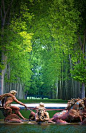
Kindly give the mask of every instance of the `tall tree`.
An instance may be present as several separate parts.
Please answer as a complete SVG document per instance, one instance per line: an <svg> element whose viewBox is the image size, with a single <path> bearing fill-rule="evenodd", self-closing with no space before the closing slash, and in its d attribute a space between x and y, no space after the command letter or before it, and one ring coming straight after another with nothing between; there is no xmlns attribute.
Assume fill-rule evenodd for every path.
<svg viewBox="0 0 86 133"><path fill-rule="evenodd" d="M81 23L79 24L78 33L77 32L78 36L77 46L75 46L74 51L77 51L75 55L72 59L74 67L73 68L74 70L72 71L73 75L73 78L78 81L80 81L81 85L81 98L84 98L85 96L85 91L86 77L85 79L86 73L86 25L85 27L86 19L85 13L86 11L86 6L85 8L86 1L84 0L82 1L78 1L76 2L75 0L75 6L80 13Z"/></svg>
<svg viewBox="0 0 86 133"><path fill-rule="evenodd" d="M69 56L73 50L74 49L74 45L77 41L77 32L79 21L80 21L79 18L80 13L79 12L74 6L74 0L70 1L70 0L65 1L63 0L58 0L58 3L56 0L52 1L47 1L47 4L45 0L44 0L41 2L35 2L35 7L34 4L31 11L34 12L34 20L32 24L31 30L34 32L33 45L33 49L39 56L43 62L42 71L42 76L44 84L43 86L46 88L49 93L51 90L52 97L55 98L55 95L58 96L58 94L55 94L59 92L60 95L59 98L62 98L62 95L68 94L68 92L72 92L71 90L69 91L69 87L68 82L70 82L70 78L72 78L70 74L70 68L68 59L70 59ZM70 93L70 95L68 98L72 95ZM35 13L34 11L35 8ZM64 88L66 89L61 89ZM40 47L40 51L39 49ZM66 70L65 68L66 66Z"/></svg>
<svg viewBox="0 0 86 133"><path fill-rule="evenodd" d="M32 33L27 32L27 23L29 24L33 15L29 14L29 8L28 10L26 2L22 0L20 2L12 1L14 0L10 1L8 0L7 2L3 0L1 2L1 6L0 10L1 14L1 22L2 26L1 33L1 51L3 56L1 56L1 67L2 73L1 77L2 76L0 84L1 84L0 93L3 93L4 76L5 78L5 83L8 82L14 83L16 82L20 83L23 87L24 90L25 86L26 86L27 89L28 87L31 74L30 57L30 53L32 49L31 43ZM6 66L2 69L2 65ZM5 88L4 91L5 92L6 92Z"/></svg>

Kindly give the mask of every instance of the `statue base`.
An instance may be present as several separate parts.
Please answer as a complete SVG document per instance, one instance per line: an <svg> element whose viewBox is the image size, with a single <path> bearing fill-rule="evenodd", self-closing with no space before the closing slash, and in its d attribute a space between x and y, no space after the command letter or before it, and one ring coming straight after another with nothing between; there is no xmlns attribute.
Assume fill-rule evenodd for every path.
<svg viewBox="0 0 86 133"><path fill-rule="evenodd" d="M19 118L20 117L15 114L11 114L9 115L6 117L5 117L4 121L8 123L21 123L23 121Z"/></svg>

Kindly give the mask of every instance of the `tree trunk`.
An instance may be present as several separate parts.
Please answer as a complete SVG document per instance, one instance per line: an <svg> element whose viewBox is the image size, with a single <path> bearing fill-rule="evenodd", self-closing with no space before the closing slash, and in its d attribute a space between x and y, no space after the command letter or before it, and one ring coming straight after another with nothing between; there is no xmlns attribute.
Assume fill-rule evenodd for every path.
<svg viewBox="0 0 86 133"><path fill-rule="evenodd" d="M56 85L56 99L58 99L58 80L57 78Z"/></svg>
<svg viewBox="0 0 86 133"><path fill-rule="evenodd" d="M86 84L82 83L81 94L81 98L85 98L85 85Z"/></svg>
<svg viewBox="0 0 86 133"><path fill-rule="evenodd" d="M2 57L1 61L5 68L2 70L1 69L0 82L0 94L3 94L4 90L4 77L7 67L6 63L7 59L7 58L2 51Z"/></svg>
<svg viewBox="0 0 86 133"><path fill-rule="evenodd" d="M62 84L60 79L59 83L60 81L60 100L62 97Z"/></svg>
<svg viewBox="0 0 86 133"><path fill-rule="evenodd" d="M4 78L3 73L1 70L0 81L0 95L3 94L3 76Z"/></svg>
<svg viewBox="0 0 86 133"><path fill-rule="evenodd" d="M5 21L6 21L7 15L9 14L9 11L12 5L13 0L10 1L10 3L8 4L7 10L5 9L5 1L4 0L1 0L1 5L0 5L0 18L1 18L1 38L2 38L1 46L2 45L1 62L3 65L7 65L5 64L6 62L4 62L4 59L6 59L6 56L4 55L4 52L5 52L4 44L5 42L4 42L4 27L5 27L5 24L6 22ZM1 76L0 76L0 94L3 94L4 91L4 74L5 74L5 69L4 70L0 70L1 73ZM8 18L9 19L9 18ZM6 60L5 60L6 61Z"/></svg>

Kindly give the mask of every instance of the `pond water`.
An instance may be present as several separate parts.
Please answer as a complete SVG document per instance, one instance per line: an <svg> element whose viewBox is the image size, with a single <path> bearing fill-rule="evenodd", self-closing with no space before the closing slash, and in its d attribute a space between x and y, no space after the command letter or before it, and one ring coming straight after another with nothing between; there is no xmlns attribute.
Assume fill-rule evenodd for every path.
<svg viewBox="0 0 86 133"><path fill-rule="evenodd" d="M55 124L47 125L35 125L37 124L33 125L27 124L21 124L23 125L19 124L21 125L17 124L19 125L15 124L17 125L11 124L0 124L0 133L86 133L86 124L85 126L77 125L59 125Z"/></svg>

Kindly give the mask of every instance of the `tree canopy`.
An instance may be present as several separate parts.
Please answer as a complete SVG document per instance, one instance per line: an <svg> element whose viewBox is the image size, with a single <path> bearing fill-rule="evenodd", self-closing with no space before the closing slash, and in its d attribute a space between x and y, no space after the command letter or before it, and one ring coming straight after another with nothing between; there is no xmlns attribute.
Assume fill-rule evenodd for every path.
<svg viewBox="0 0 86 133"><path fill-rule="evenodd" d="M86 41L85 43L86 37L86 29L85 24L86 20L85 13L86 9L85 4L86 4L85 0L83 2L72 0L35 0L22 0L16 3L16 1L10 0L6 1L2 0L0 9L1 13L1 20L0 22L2 26L1 29L1 45L0 49L1 53L1 65L0 63L1 70L5 70L4 72L5 82L14 83L20 83L23 87L25 92L27 92L30 94L43 95L48 96L52 98L59 98L68 99L71 97L75 97L79 96L81 85L81 83L86 83L85 72L86 74ZM84 97L85 93L83 96Z"/></svg>

